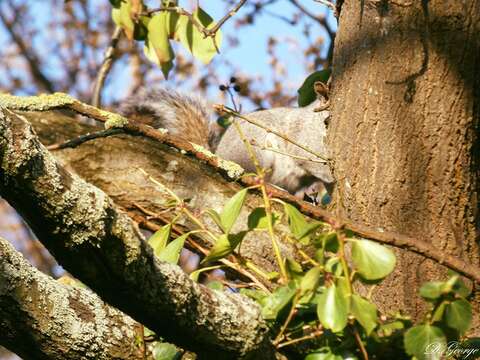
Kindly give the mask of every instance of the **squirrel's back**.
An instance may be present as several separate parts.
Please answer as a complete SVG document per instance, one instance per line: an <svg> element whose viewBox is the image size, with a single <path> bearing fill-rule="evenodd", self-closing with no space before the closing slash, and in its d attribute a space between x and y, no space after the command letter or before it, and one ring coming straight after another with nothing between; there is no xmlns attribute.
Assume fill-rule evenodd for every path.
<svg viewBox="0 0 480 360"><path fill-rule="evenodd" d="M172 134L194 143L204 146L224 159L236 162L248 171L254 171L255 168L242 140L234 127L230 127L223 133L220 126L213 122L213 115L201 99L166 89L150 90L142 89L124 103L120 109L121 113L128 118L156 128L165 128ZM239 124L248 139L257 145L254 150L260 166L269 170L269 181L300 197L316 189L333 185L334 179L328 164L308 160L311 154L265 130L240 119ZM285 134L295 141L303 144L317 153L328 155L325 144L327 111L315 112L314 105L304 108L278 108L256 112L246 115L271 128Z"/></svg>
<svg viewBox="0 0 480 360"><path fill-rule="evenodd" d="M213 127L211 123L212 113L208 111L206 104L199 98L168 89L148 89L142 88L137 93L130 97L121 105L120 110L121 114L130 119L157 128L164 128L168 130L170 134L184 138L184 139L203 146L212 150L215 135Z"/></svg>

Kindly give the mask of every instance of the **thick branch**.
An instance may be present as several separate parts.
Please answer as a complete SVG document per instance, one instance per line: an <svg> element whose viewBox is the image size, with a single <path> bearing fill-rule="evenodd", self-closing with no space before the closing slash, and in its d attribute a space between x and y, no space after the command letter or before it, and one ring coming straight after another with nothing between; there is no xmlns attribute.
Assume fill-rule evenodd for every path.
<svg viewBox="0 0 480 360"><path fill-rule="evenodd" d="M272 354L268 336L268 329L260 314L259 309L254 302L236 294L216 292L193 282L178 266L158 261L129 217L118 211L112 201L100 190L66 171L41 144L25 119L3 108L0 113L0 194L15 207L32 228L38 237L64 267L94 290L108 302L122 310L150 328L169 341L202 354L214 354L215 358L239 358L260 351L267 358Z"/></svg>
<svg viewBox="0 0 480 360"><path fill-rule="evenodd" d="M144 355L138 345L138 338L142 336L139 324L116 309L107 305L89 290L62 284L56 281L32 267L6 240L0 238L0 329L0 344L26 359L143 359Z"/></svg>
<svg viewBox="0 0 480 360"><path fill-rule="evenodd" d="M347 219L339 219L329 212L302 201L275 187L269 187L269 192L275 197L289 201L299 207L302 212L312 218L325 221L335 226L340 226L351 230L361 237L367 238L399 248L411 251L433 260L455 271L480 284L480 275L475 266L457 257L445 253L425 241L393 232L385 232L376 230L360 224L354 223ZM178 138L160 133L146 126L129 124L123 128L131 133L136 132L145 136L194 155L198 159L203 160L215 168L218 173L228 174L228 166L223 165L218 157L207 155L190 143ZM220 192L211 188L219 182L213 179L211 174L207 174L207 169L198 169L195 174L183 174L185 181L181 181L177 178L173 183L183 183L185 189L190 187L190 192L185 194L185 199L190 194L202 192L199 180L201 176L208 176L208 193L215 193L219 196L224 193L225 189ZM41 97L24 98L10 97L5 94L3 102L7 107L16 109L39 110L59 107L56 100L47 106L40 102ZM77 111L105 121L108 117L102 113L101 117L96 114L100 111L96 108L88 107L71 98L66 99L72 103L69 107ZM243 177L241 181L248 186L256 184L256 180L251 177ZM194 168L191 164L181 167L183 171L177 172L176 176ZM157 156L157 152L152 149L148 152L148 156ZM268 256L268 252L260 251L257 257ZM100 172L98 163L91 171ZM95 149L92 153L99 153L107 150ZM179 155L174 161L181 161L184 156ZM110 163L110 159L104 159L105 167ZM76 159L67 160L74 166ZM102 179L102 183L111 182L106 179ZM81 159L85 158L86 154L78 156ZM169 163L168 158L161 161ZM256 240L257 244L262 242ZM142 156L136 159L141 160ZM87 175L82 172L83 176ZM203 206L207 208L211 206Z"/></svg>

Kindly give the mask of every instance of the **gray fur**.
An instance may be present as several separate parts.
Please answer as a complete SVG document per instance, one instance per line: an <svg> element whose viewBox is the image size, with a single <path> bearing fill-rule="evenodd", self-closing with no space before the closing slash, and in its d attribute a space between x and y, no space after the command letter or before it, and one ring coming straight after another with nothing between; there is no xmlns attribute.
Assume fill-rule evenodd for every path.
<svg viewBox="0 0 480 360"><path fill-rule="evenodd" d="M274 184L300 197L311 192L320 192L325 187L330 188L334 181L330 168L327 164L298 159L254 146L257 159L262 167L270 170L269 181ZM325 145L325 139L327 130L325 122L329 115L328 111L314 112L313 110L319 103L315 103L305 108L277 108L255 112L245 116L281 133L285 134L291 139L324 156L329 156ZM248 140L253 140L257 145L277 149L284 153L311 159L315 156L273 134L266 131L241 119L237 119ZM236 162L249 171L255 170L243 143L239 137L235 129L232 125L225 133L221 139L216 152L220 157Z"/></svg>
<svg viewBox="0 0 480 360"><path fill-rule="evenodd" d="M205 102L198 98L181 94L175 91L166 89L148 90L143 89L122 104L121 111L126 116L144 113L153 117L151 126L166 128L171 133L202 145L208 144L211 150L224 159L234 161L251 173L255 170L252 162L234 126L229 127L219 140L219 126L212 122L213 116L207 109ZM269 170L269 181L274 184L300 197L313 192L322 193L324 188L331 190L334 179L328 165L295 158L275 152L254 147L257 159L262 167ZM312 110L320 104L317 102L305 108L277 108L254 112L246 116L286 135L293 140L324 156L328 156L325 141L327 131L325 123L329 115L328 111L315 112ZM284 153L311 159L313 155L271 133L237 118L248 140L252 140L258 145L277 149ZM194 114L196 116L185 116L185 113Z"/></svg>
<svg viewBox="0 0 480 360"><path fill-rule="evenodd" d="M200 97L184 94L171 89L162 88L158 89L151 89L141 88L137 93L127 99L120 107L120 113L127 117L134 115L144 114L150 117L150 121L146 123L155 128L163 128L168 129L171 134L199 143L201 145L207 145L211 148L215 147L221 130L214 119L213 112L209 110L210 108Z"/></svg>

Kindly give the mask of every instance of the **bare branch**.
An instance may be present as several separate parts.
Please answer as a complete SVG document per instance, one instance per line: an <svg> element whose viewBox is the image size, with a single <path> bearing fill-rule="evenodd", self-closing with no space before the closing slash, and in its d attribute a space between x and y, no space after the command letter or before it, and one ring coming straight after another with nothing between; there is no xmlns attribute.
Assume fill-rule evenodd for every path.
<svg viewBox="0 0 480 360"><path fill-rule="evenodd" d="M474 265L466 262L460 258L446 254L425 241L400 234L392 232L382 232L374 229L368 226L352 222L351 220L338 218L329 212L304 201L300 201L292 195L289 194L284 191L270 185L269 191L273 196L298 206L301 212L315 219L324 221L336 228L342 228L350 230L361 237L416 253L447 267L480 284L480 273ZM250 177L243 177L242 182L246 185L251 186L256 184L256 180Z"/></svg>
<svg viewBox="0 0 480 360"><path fill-rule="evenodd" d="M122 28L117 25L112 36L111 41L109 46L105 52L105 56L102 64L98 73L93 92L92 105L96 107L101 107L101 94L103 86L107 76L110 71L113 64L115 51L119 40L120 40L122 32Z"/></svg>
<svg viewBox="0 0 480 360"><path fill-rule="evenodd" d="M335 33L332 29L324 15L316 15L303 6L298 0L289 0L290 2L306 15L317 22L322 26L323 26L329 36L330 40L329 45L327 56L328 62L330 64L332 63L334 43L335 39Z"/></svg>
<svg viewBox="0 0 480 360"><path fill-rule="evenodd" d="M314 1L322 4L326 6L333 11L336 12L336 8L334 3L328 0L314 0Z"/></svg>
<svg viewBox="0 0 480 360"><path fill-rule="evenodd" d="M245 4L247 0L242 0L233 8L212 28L207 30L210 36L214 36L218 30L222 27L225 22L227 21L238 12L241 7Z"/></svg>

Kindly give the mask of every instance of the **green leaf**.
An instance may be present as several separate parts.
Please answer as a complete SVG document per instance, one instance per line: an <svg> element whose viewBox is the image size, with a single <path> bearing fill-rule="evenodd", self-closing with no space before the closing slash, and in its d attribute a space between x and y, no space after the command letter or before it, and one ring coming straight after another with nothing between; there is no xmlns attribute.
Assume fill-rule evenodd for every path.
<svg viewBox="0 0 480 360"><path fill-rule="evenodd" d="M300 240L304 237L308 236L309 231L314 230L318 227L320 223L315 223L313 229L310 229L308 224L303 215L298 209L293 206L289 204L285 204L284 209L289 221L290 230L296 239Z"/></svg>
<svg viewBox="0 0 480 360"><path fill-rule="evenodd" d="M226 232L222 223L222 221L219 213L212 209L208 209L206 213L208 214L220 229L224 232Z"/></svg>
<svg viewBox="0 0 480 360"><path fill-rule="evenodd" d="M460 296L463 297L467 297L470 293L471 292L469 288L468 289L462 280L461 280L459 274L455 274L449 278L445 283L444 289L444 293L447 292L454 292Z"/></svg>
<svg viewBox="0 0 480 360"><path fill-rule="evenodd" d="M344 276L338 276L336 280L336 285L339 291L348 296L348 293L349 295L351 291L350 290L349 282L347 280Z"/></svg>
<svg viewBox="0 0 480 360"><path fill-rule="evenodd" d="M459 278L453 287L453 291L459 296L465 298L469 296L471 292L471 289L467 287L463 281Z"/></svg>
<svg viewBox="0 0 480 360"><path fill-rule="evenodd" d="M264 207L257 207L249 214L248 221L248 227L250 230L255 229L268 229L268 220L266 212ZM279 218L278 214L272 212L272 225L276 223L277 222Z"/></svg>
<svg viewBox="0 0 480 360"><path fill-rule="evenodd" d="M394 253L389 249L370 240L352 240L352 259L357 271L364 279L371 280L376 280L384 278L393 271L396 263L396 259Z"/></svg>
<svg viewBox="0 0 480 360"><path fill-rule="evenodd" d="M294 280L296 280L301 279L303 274L303 270L300 264L294 260L290 258L287 258L285 263L287 272L290 278Z"/></svg>
<svg viewBox="0 0 480 360"><path fill-rule="evenodd" d="M247 189L243 189L235 194L225 205L220 215L221 223L223 226L225 233L229 233L232 227L236 221L239 215L245 199L247 193Z"/></svg>
<svg viewBox="0 0 480 360"><path fill-rule="evenodd" d="M383 333L383 336L387 337L391 336L394 332L401 330L403 330L405 326L403 322L399 320L394 320L396 321L388 322L390 323L381 324L379 328L379 331Z"/></svg>
<svg viewBox="0 0 480 360"><path fill-rule="evenodd" d="M167 78L169 72L173 66L173 60L175 56L170 44L169 37L169 25L170 17L167 12L160 12L152 17L148 24L148 36L145 42L144 52L147 58L161 67L165 77Z"/></svg>
<svg viewBox="0 0 480 360"><path fill-rule="evenodd" d="M322 349L317 350L313 353L308 354L304 359L305 360L343 360L347 359L340 355L333 353L331 348L327 347L323 347Z"/></svg>
<svg viewBox="0 0 480 360"><path fill-rule="evenodd" d="M242 288L239 290L240 294L244 295L260 303L267 297L270 296L266 292L262 290L258 290L243 288Z"/></svg>
<svg viewBox="0 0 480 360"><path fill-rule="evenodd" d="M447 304L447 302L446 301L442 301L434 310L432 314L430 323L434 324L433 323L441 321L445 312Z"/></svg>
<svg viewBox="0 0 480 360"><path fill-rule="evenodd" d="M307 77L302 85L298 90L298 103L299 107L303 107L309 105L317 99L317 95L314 90L314 84L316 81L320 81L326 84L330 76L331 70L327 69L323 69L325 70L316 71Z"/></svg>
<svg viewBox="0 0 480 360"><path fill-rule="evenodd" d="M351 298L350 306L351 312L359 323L360 323L366 332L368 337L378 323L377 309L376 305L361 297L355 294L353 294Z"/></svg>
<svg viewBox="0 0 480 360"><path fill-rule="evenodd" d="M322 224L321 222L313 221L315 222L307 223L306 225L299 234L299 239L302 239L308 236L320 227Z"/></svg>
<svg viewBox="0 0 480 360"><path fill-rule="evenodd" d="M185 241L190 233L186 233L177 238L171 242L158 254L158 258L163 261L165 261L173 264L177 264L180 257L181 250L183 249Z"/></svg>
<svg viewBox="0 0 480 360"><path fill-rule="evenodd" d="M237 234L223 234L219 236L217 241L210 251L209 255L202 260L200 264L216 261L220 259L224 258L233 252L243 239L247 232L243 231Z"/></svg>
<svg viewBox="0 0 480 360"><path fill-rule="evenodd" d="M179 20L175 37L187 50L191 52L193 56L197 58L207 65L216 54L217 50L215 44L220 48L222 40L222 34L220 30L217 31L215 37L204 37L203 33L199 31L186 16L182 15ZM193 13L194 18L205 28L210 29L216 26L212 19L203 9L199 8Z"/></svg>
<svg viewBox="0 0 480 360"><path fill-rule="evenodd" d="M134 30L135 26L134 22L131 17L132 5L131 0L122 0L119 7L114 7L112 10L112 18L116 25L120 26L124 31L128 39L133 39Z"/></svg>
<svg viewBox="0 0 480 360"><path fill-rule="evenodd" d="M322 268L318 266L311 268L303 277L300 282L300 287L299 287L302 295L310 292L314 292L316 289L319 283L322 273Z"/></svg>
<svg viewBox="0 0 480 360"><path fill-rule="evenodd" d="M156 256L159 256L159 253L165 248L167 243L170 236L172 224L167 224L153 234L148 240L148 242L153 249Z"/></svg>
<svg viewBox="0 0 480 360"><path fill-rule="evenodd" d="M189 274L190 279L191 279L196 282L198 282L199 275L203 272L218 269L222 267L218 265L214 265L216 266L211 266L197 269Z"/></svg>
<svg viewBox="0 0 480 360"><path fill-rule="evenodd" d="M154 347L152 352L155 360L175 360L180 359L181 355L181 354L174 345L167 343L161 343L157 342Z"/></svg>
<svg viewBox="0 0 480 360"><path fill-rule="evenodd" d="M109 0L112 6L112 7L117 8L119 8L121 5L122 0Z"/></svg>
<svg viewBox="0 0 480 360"><path fill-rule="evenodd" d="M342 274L343 270L341 266L340 260L337 256L330 258L326 261L325 266L325 271L335 274L336 276L340 276Z"/></svg>
<svg viewBox="0 0 480 360"><path fill-rule="evenodd" d="M295 285L292 283L287 284L289 285L278 288L270 295L262 300L261 304L262 306L262 317L267 320L274 320L277 316L280 311L291 301L294 296L296 292Z"/></svg>
<svg viewBox="0 0 480 360"><path fill-rule="evenodd" d="M445 313L445 319L448 326L456 330L462 334L467 331L470 327L472 320L472 309L471 305L467 300L463 299L459 299L454 301L447 305Z"/></svg>
<svg viewBox="0 0 480 360"><path fill-rule="evenodd" d="M323 248L326 251L334 252L335 253L337 252L339 248L339 244L337 234L334 230L333 232L323 233L318 236L314 243L315 246Z"/></svg>
<svg viewBox="0 0 480 360"><path fill-rule="evenodd" d="M344 329L347 324L348 314L348 300L340 290L333 284L329 287L328 287L325 292L320 295L318 299L317 310L317 314L320 321L325 328L330 329L334 332L338 332Z"/></svg>
<svg viewBox="0 0 480 360"><path fill-rule="evenodd" d="M280 274L279 272L273 271L266 274L267 275L267 279L271 281L276 279L279 278Z"/></svg>
<svg viewBox="0 0 480 360"><path fill-rule="evenodd" d="M324 250L320 248L315 251L314 258L319 264L324 264L325 258Z"/></svg>
<svg viewBox="0 0 480 360"><path fill-rule="evenodd" d="M427 359L431 360L436 359L440 359L444 349L446 348L446 338L442 330L438 327L426 324L427 325L421 325L410 328L404 335L404 344L406 352L410 355L414 356L420 360Z"/></svg>
<svg viewBox="0 0 480 360"><path fill-rule="evenodd" d="M431 300L435 300L442 296L442 292L445 285L445 283L440 281L431 281L433 282L428 282L423 284L420 289L420 294L424 299Z"/></svg>
<svg viewBox="0 0 480 360"><path fill-rule="evenodd" d="M208 288L219 291L223 291L223 285L220 281L216 280L212 281L210 281L207 285Z"/></svg>

